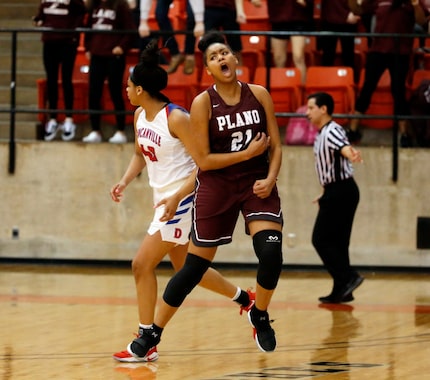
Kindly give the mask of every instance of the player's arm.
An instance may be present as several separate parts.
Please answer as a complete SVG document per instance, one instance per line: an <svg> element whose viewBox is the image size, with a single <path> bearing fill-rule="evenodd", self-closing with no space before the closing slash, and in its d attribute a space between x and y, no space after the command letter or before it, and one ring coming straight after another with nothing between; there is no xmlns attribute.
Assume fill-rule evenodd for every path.
<svg viewBox="0 0 430 380"><path fill-rule="evenodd" d="M123 192L130 182L132 182L141 172L145 168L146 164L136 138L135 139L135 149L128 166L120 181L113 186L112 187L110 192L112 200L119 203L123 196ZM142 109L138 108L135 112L134 119L135 130L136 128L136 121Z"/></svg>
<svg viewBox="0 0 430 380"><path fill-rule="evenodd" d="M278 124L275 115L273 101L268 91L263 86L255 85L249 85L252 91L264 108L266 114L268 135L270 139L269 154L269 169L268 174L265 180L258 181L254 187L254 192L259 196L263 198L270 195L272 189L276 183L280 169L282 160L282 147Z"/></svg>

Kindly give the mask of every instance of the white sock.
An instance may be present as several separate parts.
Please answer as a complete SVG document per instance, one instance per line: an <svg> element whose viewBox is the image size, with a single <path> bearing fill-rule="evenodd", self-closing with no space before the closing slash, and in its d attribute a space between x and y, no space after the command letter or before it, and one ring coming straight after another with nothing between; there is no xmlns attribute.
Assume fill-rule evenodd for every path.
<svg viewBox="0 0 430 380"><path fill-rule="evenodd" d="M149 329L152 327L152 323L151 325L147 325L145 324L139 323L139 328L145 329Z"/></svg>
<svg viewBox="0 0 430 380"><path fill-rule="evenodd" d="M232 299L232 301L236 301L240 295L242 290L241 289L240 287L237 287L237 290L235 295Z"/></svg>

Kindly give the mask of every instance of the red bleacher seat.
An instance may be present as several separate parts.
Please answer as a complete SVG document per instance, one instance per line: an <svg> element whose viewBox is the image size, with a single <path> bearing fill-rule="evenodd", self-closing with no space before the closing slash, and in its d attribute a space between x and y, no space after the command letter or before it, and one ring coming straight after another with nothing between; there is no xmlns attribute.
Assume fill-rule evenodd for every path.
<svg viewBox="0 0 430 380"><path fill-rule="evenodd" d="M332 95L335 103L334 113L348 114L354 111L355 103L355 95L354 74L352 68L343 66L333 66L329 67L319 66L312 66L307 68L306 82L304 88L304 95L305 97L312 93L323 91ZM348 121L343 119L338 119L339 124L344 124Z"/></svg>
<svg viewBox="0 0 430 380"><path fill-rule="evenodd" d="M417 90L423 80L430 80L430 70L422 70L421 69L413 71L411 81L407 86L407 97L410 102L411 100L411 96L413 96L415 91L416 90ZM414 104L411 104L411 108L414 108Z"/></svg>
<svg viewBox="0 0 430 380"><path fill-rule="evenodd" d="M302 105L301 76L300 70L296 68L276 68L272 67L270 70L270 92L273 100L275 112L295 112L300 105ZM254 78L254 83L264 86L268 88L266 79L267 71L266 67L257 67ZM278 117L278 125L286 125L289 119Z"/></svg>
<svg viewBox="0 0 430 380"><path fill-rule="evenodd" d="M270 25L267 6L267 0L261 0L261 6L258 7L253 5L250 1L243 1L244 10L246 17L246 23L241 24L241 30L254 31L265 31L270 30Z"/></svg>
<svg viewBox="0 0 430 380"><path fill-rule="evenodd" d="M177 104L189 110L191 105L192 101L197 94L199 90L200 84L198 80L198 75L196 69L191 75L184 74L182 69L180 68L175 72L169 75L168 80L168 84L167 88L162 91L172 102ZM167 70L167 65L163 67Z"/></svg>
<svg viewBox="0 0 430 380"><path fill-rule="evenodd" d="M366 60L366 56L368 47L367 42L367 38L363 37L355 37L354 40L354 80L356 84L359 80L361 71L364 68ZM313 53L313 62L308 63L308 66L313 65L321 65L322 59L322 50L317 50L316 43L312 41L307 49L310 53ZM342 49L341 44L339 39L336 46L336 53L334 62L334 66L343 66L344 64L342 60ZM317 39L314 37L309 37L312 39Z"/></svg>
<svg viewBox="0 0 430 380"><path fill-rule="evenodd" d="M423 53L422 58L422 64L423 69L428 70L430 70L430 53Z"/></svg>
<svg viewBox="0 0 430 380"><path fill-rule="evenodd" d="M244 11L247 19L246 23L240 25L241 31L267 31L271 30L268 16L267 5L267 1L263 0L261 6L259 7L254 6L250 1L243 1ZM242 35L241 37L243 48L243 50L257 50L260 52L264 52L266 48L266 38L265 36L253 34L248 35Z"/></svg>
<svg viewBox="0 0 430 380"><path fill-rule="evenodd" d="M252 81L254 77L256 69L259 66L265 66L264 59L262 52L255 50L254 51L248 50L244 50L241 52L242 62L241 66L244 66L248 68L249 72L249 81Z"/></svg>
<svg viewBox="0 0 430 380"><path fill-rule="evenodd" d="M421 81L425 79L430 80L430 70L416 70L413 72L411 85L409 86L411 89L415 89L420 85Z"/></svg>

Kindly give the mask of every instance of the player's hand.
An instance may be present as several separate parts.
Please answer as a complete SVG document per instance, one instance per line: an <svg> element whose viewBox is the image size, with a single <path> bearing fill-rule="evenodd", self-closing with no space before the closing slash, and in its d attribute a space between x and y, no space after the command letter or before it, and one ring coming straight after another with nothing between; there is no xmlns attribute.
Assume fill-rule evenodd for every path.
<svg viewBox="0 0 430 380"><path fill-rule="evenodd" d="M110 193L112 200L117 203L121 201L123 197L123 191L124 191L126 186L124 184L120 183L118 183L111 188Z"/></svg>
<svg viewBox="0 0 430 380"><path fill-rule="evenodd" d="M147 21L143 20L141 20L138 28L138 32L140 37L142 38L146 37L150 35L150 30Z"/></svg>
<svg viewBox="0 0 430 380"><path fill-rule="evenodd" d="M117 56L125 54L124 53L124 52L122 48L123 47L117 46L115 46L112 50L112 54Z"/></svg>
<svg viewBox="0 0 430 380"><path fill-rule="evenodd" d="M346 22L349 24L357 24L361 19L362 18L358 15L353 14L355 13L349 12Z"/></svg>
<svg viewBox="0 0 430 380"><path fill-rule="evenodd" d="M157 208L163 205L164 205L164 212L162 216L158 219L162 222L166 222L172 219L175 215L178 206L179 200L175 195L171 196L163 199L157 203L153 208Z"/></svg>
<svg viewBox="0 0 430 380"><path fill-rule="evenodd" d="M236 19L237 23L241 24L245 24L247 21L247 19L245 13L241 12L240 14L238 11Z"/></svg>
<svg viewBox="0 0 430 380"><path fill-rule="evenodd" d="M193 32L194 36L197 38L199 38L203 36L205 32L204 23L202 22L196 22Z"/></svg>
<svg viewBox="0 0 430 380"><path fill-rule="evenodd" d="M268 148L270 144L270 136L266 136L266 134L261 132L260 131L250 143L247 149L248 155L249 153L249 158L255 157L260 155L264 153Z"/></svg>
<svg viewBox="0 0 430 380"><path fill-rule="evenodd" d="M270 195L275 184L275 182L271 181L267 178L265 179L258 180L254 183L253 188L253 193L258 197L262 199L266 198Z"/></svg>

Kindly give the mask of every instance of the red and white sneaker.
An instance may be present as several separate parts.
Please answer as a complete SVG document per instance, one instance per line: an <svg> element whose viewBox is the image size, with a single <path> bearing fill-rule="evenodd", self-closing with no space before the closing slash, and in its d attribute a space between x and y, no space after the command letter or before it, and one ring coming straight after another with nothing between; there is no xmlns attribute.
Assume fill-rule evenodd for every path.
<svg viewBox="0 0 430 380"><path fill-rule="evenodd" d="M249 311L255 303L256 293L251 290L251 288L247 289L247 291L249 296L250 302L245 308L245 306L241 306L240 309L240 314L241 316L243 312L248 313Z"/></svg>
<svg viewBox="0 0 430 380"><path fill-rule="evenodd" d="M134 354L130 349L130 345L129 345L126 350L118 352L114 354L113 355L113 359L117 360L117 361L130 363L145 362L151 362L156 361L159 357L156 346L152 347L144 357L140 357Z"/></svg>

